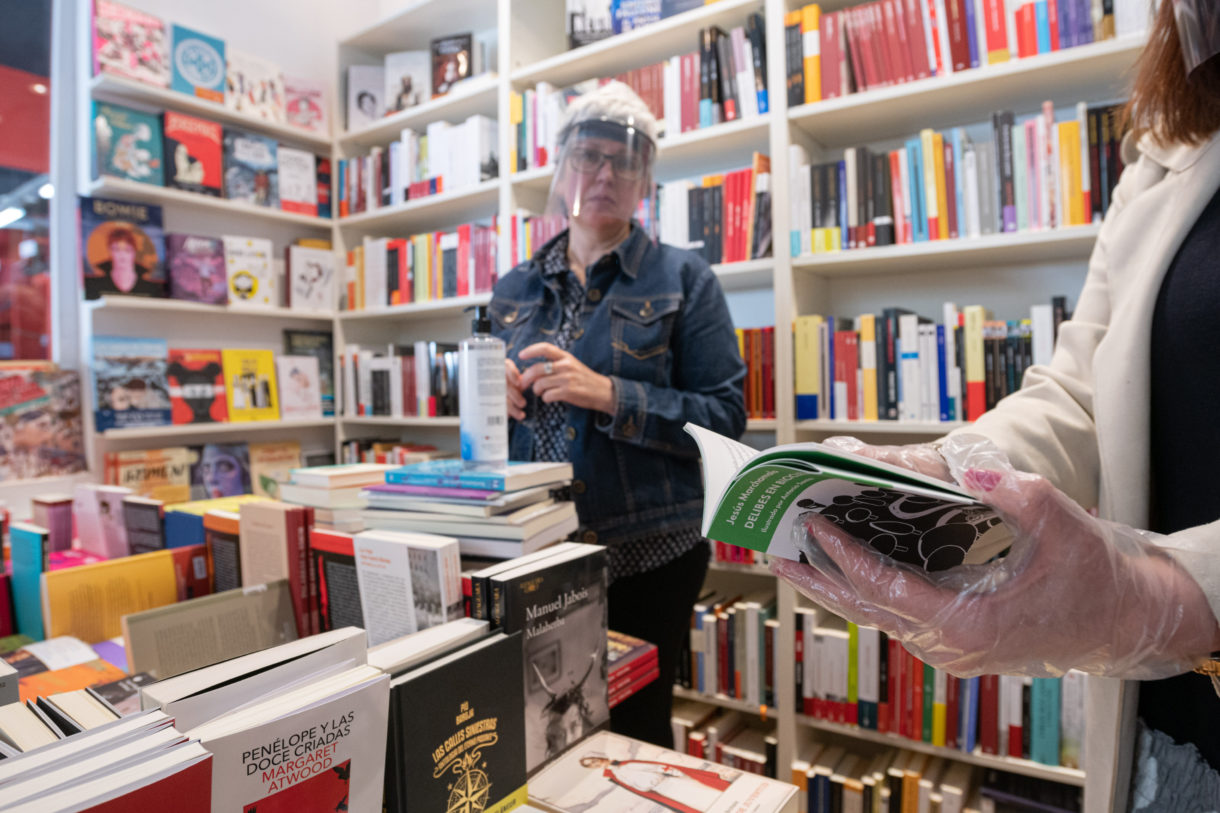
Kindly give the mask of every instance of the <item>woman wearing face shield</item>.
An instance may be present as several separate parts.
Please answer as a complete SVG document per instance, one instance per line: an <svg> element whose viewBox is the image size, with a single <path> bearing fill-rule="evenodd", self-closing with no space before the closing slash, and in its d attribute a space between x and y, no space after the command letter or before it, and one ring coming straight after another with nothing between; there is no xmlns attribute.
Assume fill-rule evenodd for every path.
<svg viewBox="0 0 1220 813"><path fill-rule="evenodd" d="M497 283L491 305L494 332L506 342L510 459L572 462L575 475L570 490L581 522L576 541L607 545L610 571L609 627L658 645L660 679L615 709L611 721L619 732L669 746L671 690L682 640L689 632L690 613L706 572L709 550L700 534L703 496L697 448L682 429L688 420L735 438L744 432L743 364L721 287L707 263L691 252L652 242L632 219L640 200L651 192L657 124L647 107L626 85L614 81L573 101L561 131L548 212L566 216L569 227Z"/></svg>
<svg viewBox="0 0 1220 813"><path fill-rule="evenodd" d="M1220 440L1215 413L1220 400L1220 87L1220 4L1213 0L1161 0L1127 110L1132 129L1122 143L1124 170L1095 246L1076 312L1061 328L1052 362L1026 371L1023 387L973 424L929 445L874 447L849 438L831 440L846 449L958 482L999 511L1017 539L1006 558L984 566L956 568L930 576L894 566L827 522L811 520L801 543L811 565L783 562L775 569L809 596L852 620L881 628L931 664L961 675L996 673L1054 676L1074 667L1095 674L1141 680L1137 708L1144 723L1131 799L1136 810L1214 810L1220 797L1220 661L1207 657L1220 649L1220 493L1216 487Z"/></svg>

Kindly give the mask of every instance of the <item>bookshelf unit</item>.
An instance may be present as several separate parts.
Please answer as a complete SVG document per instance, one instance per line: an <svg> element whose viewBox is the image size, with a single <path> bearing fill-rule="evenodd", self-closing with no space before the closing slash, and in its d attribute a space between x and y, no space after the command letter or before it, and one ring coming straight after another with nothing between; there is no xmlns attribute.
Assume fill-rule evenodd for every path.
<svg viewBox="0 0 1220 813"><path fill-rule="evenodd" d="M983 302L1005 319L1024 314L1030 304L1079 290L1098 229L1097 225L874 248L794 258L789 255L789 145L803 145L814 161L833 160L849 145L889 146L927 126L939 129L986 121L996 108L1030 114L1046 98L1061 106L1081 101L1096 103L1117 100L1144 39L1128 37L794 107L787 107L784 14L804 5L796 0L722 0L583 48L567 50L563 0L413 0L398 12L338 42L338 72L332 95L333 140L262 122L178 93L78 70L78 116L88 123L91 99L106 99L151 109L173 109L240 126L341 160L397 140L400 129L482 113L498 119L500 177L474 186L328 222L135 183L90 180L88 133L77 145L79 192L165 204L168 221L186 211L205 233L259 233L283 245L293 237L330 235L338 257L367 237L401 237L497 215L502 223L518 209L541 211L551 183L552 167L508 173L510 95L546 80L557 87L642 66L694 49L699 27L733 27L756 11L764 17L770 112L763 116L660 139L656 175L658 182L745 167L756 149L771 158L773 257L714 267L726 292L771 297L774 325L787 328L801 314L851 315L900 304L933 316L943 301ZM170 336L187 346L198 345L218 316L226 346L279 346L280 328L332 325L337 356L347 344L378 345L419 340L456 341L469 333L469 307L489 301L489 294L328 315L209 307L166 301L106 299L83 307L82 359L89 359L86 342L95 331ZM1107 811L1125 799L1134 693L1118 681L1090 678L1086 687L1087 763L1083 772L944 749L794 715L793 634L796 608L804 598L777 579L778 658L775 719L781 778L793 759L799 726L828 735L938 753L946 758L1081 786L1087 811ZM435 99L353 132L344 132L346 67L378 63L387 52L427 48L430 38L468 29L490 45L488 72ZM792 334L781 328L775 342L776 419L749 421L748 441L765 445L851 434L879 443L930 440L962 423L795 421ZM223 424L209 430L236 438L274 432L332 443L391 434L453 447L458 418L338 417L332 421ZM200 430L167 426L145 434L94 433L88 420L93 468L97 452L117 444L162 445ZM770 579L766 566L713 563L710 579ZM89 3L77 0L79 53L89 53ZM678 689L675 694L757 714L742 702ZM508 257L509 235L501 228L500 258ZM856 3L828 0L822 10L838 10Z"/></svg>

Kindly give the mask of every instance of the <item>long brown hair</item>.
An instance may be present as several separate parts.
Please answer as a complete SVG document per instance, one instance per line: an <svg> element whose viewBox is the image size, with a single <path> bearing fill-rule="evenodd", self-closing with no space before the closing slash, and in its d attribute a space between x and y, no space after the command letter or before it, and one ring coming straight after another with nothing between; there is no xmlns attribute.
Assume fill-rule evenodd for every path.
<svg viewBox="0 0 1220 813"><path fill-rule="evenodd" d="M1220 57L1215 57L1201 65L1187 78L1183 53L1180 44L1171 0L1161 0L1160 7L1149 33L1148 42L1137 63L1137 72L1131 96L1124 112L1125 125L1133 128L1136 139L1148 132L1164 146L1178 143L1196 145L1206 140L1220 128Z"/></svg>

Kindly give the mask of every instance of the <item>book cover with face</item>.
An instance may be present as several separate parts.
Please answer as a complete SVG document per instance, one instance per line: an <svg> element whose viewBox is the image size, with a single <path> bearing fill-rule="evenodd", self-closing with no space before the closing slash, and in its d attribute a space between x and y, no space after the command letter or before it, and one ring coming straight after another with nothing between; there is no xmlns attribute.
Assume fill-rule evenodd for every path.
<svg viewBox="0 0 1220 813"><path fill-rule="evenodd" d="M169 293L172 298L208 304L222 305L228 303L228 294L223 240L204 236L181 234L170 234L166 237L169 271Z"/></svg>
<svg viewBox="0 0 1220 813"><path fill-rule="evenodd" d="M107 294L165 297L164 250L161 207L140 203L80 197L81 261L86 299L97 299Z"/></svg>

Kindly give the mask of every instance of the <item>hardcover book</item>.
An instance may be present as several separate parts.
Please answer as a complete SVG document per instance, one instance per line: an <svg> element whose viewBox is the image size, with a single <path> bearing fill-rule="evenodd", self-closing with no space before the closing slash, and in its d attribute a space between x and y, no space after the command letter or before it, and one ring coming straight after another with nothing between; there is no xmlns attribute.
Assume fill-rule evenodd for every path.
<svg viewBox="0 0 1220 813"><path fill-rule="evenodd" d="M473 75L473 38L470 32L433 39L430 44L432 63L432 98L446 95L455 84Z"/></svg>
<svg viewBox="0 0 1220 813"><path fill-rule="evenodd" d="M276 420L279 416L278 400L273 353L268 350L253 350L223 349L222 354L230 421L243 421Z"/></svg>
<svg viewBox="0 0 1220 813"><path fill-rule="evenodd" d="M335 256L333 250L294 245L287 247L288 305L293 310L327 313L335 311Z"/></svg>
<svg viewBox="0 0 1220 813"><path fill-rule="evenodd" d="M172 77L171 88L176 91L218 103L224 103L226 70L225 41L174 23L172 27Z"/></svg>
<svg viewBox="0 0 1220 813"><path fill-rule="evenodd" d="M383 95L385 88L385 69L380 66L354 65L348 68L347 83L347 130L351 131L359 129L374 123L382 118L385 112L385 101Z"/></svg>
<svg viewBox="0 0 1220 813"><path fill-rule="evenodd" d="M276 364L281 415L282 419L314 420L322 418L322 410L318 364L318 360L312 356L296 356L282 355L275 358Z"/></svg>
<svg viewBox="0 0 1220 813"><path fill-rule="evenodd" d="M289 329L283 332L284 352L290 355L311 355L319 360L319 387L321 394L323 416L328 417L334 416L333 339L332 333L328 331L295 330Z"/></svg>
<svg viewBox="0 0 1220 813"><path fill-rule="evenodd" d="M93 7L93 74L108 73L167 88L170 83L170 65L168 55L168 38L164 21L157 17L110 0L96 0Z"/></svg>
<svg viewBox="0 0 1220 813"><path fill-rule="evenodd" d="M312 152L283 146L278 146L278 175L280 206L283 211L316 216L318 212L317 197L316 158Z"/></svg>
<svg viewBox="0 0 1220 813"><path fill-rule="evenodd" d="M225 129L223 138L224 152L224 198L272 208L279 208L277 143L274 139L234 130Z"/></svg>
<svg viewBox="0 0 1220 813"><path fill-rule="evenodd" d="M107 294L122 294L156 297L165 297L164 252L161 206L85 197L80 197L81 261L86 299L93 300Z"/></svg>
<svg viewBox="0 0 1220 813"><path fill-rule="evenodd" d="M223 239L229 305L252 305L266 307L277 307L280 301L276 293L274 270L272 264L272 245L269 239L226 235Z"/></svg>
<svg viewBox="0 0 1220 813"><path fill-rule="evenodd" d="M41 578L48 568L49 544L49 532L44 528L29 523L15 522L10 525L10 550L11 588L16 632L37 641L44 638L43 618L41 600Z"/></svg>
<svg viewBox="0 0 1220 813"><path fill-rule="evenodd" d="M509 811L526 803L525 739L520 705L522 637L497 633L391 679L389 738L384 796L387 813L427 810Z"/></svg>
<svg viewBox="0 0 1220 813"><path fill-rule="evenodd" d="M279 488L281 484L289 481L292 470L302 465L301 445L296 441L280 441L282 442L250 443L249 451L251 487L254 494L274 499L279 499Z"/></svg>
<svg viewBox="0 0 1220 813"><path fill-rule="evenodd" d="M97 432L118 428L167 425L171 422L171 408L167 377L168 346L164 340L127 337L95 336L93 340L93 362L95 421Z"/></svg>
<svg viewBox="0 0 1220 813"><path fill-rule="evenodd" d="M0 371L0 425L6 428L0 434L0 481L72 474L85 469L81 382L78 372L46 369Z"/></svg>
<svg viewBox="0 0 1220 813"><path fill-rule="evenodd" d="M165 178L168 187L220 197L222 190L223 158L223 130L220 124L203 119L167 110L163 115L164 149L166 167Z"/></svg>
<svg viewBox="0 0 1220 813"><path fill-rule="evenodd" d="M385 105L387 113L397 112L420 104L432 98L431 87L431 55L429 51L417 50L399 52L387 54L385 58Z"/></svg>
<svg viewBox="0 0 1220 813"><path fill-rule="evenodd" d="M224 377L220 350L176 349L171 348L168 352L167 378L169 387L173 424L184 424L223 422L227 420Z"/></svg>
<svg viewBox="0 0 1220 813"><path fill-rule="evenodd" d="M93 105L94 177L108 176L160 186L164 184L161 124L157 115L95 100Z"/></svg>
<svg viewBox="0 0 1220 813"><path fill-rule="evenodd" d="M325 87L322 83L302 78L285 76L284 81L287 123L306 131L325 135L329 133Z"/></svg>
<svg viewBox="0 0 1220 813"><path fill-rule="evenodd" d="M226 74L224 102L226 107L269 122L280 123L285 122L285 96L283 79L279 66L269 61L229 47L226 56Z"/></svg>
<svg viewBox="0 0 1220 813"><path fill-rule="evenodd" d="M223 240L204 236L172 233L166 236L169 276L169 294L172 298L208 304L223 305L229 301Z"/></svg>
<svg viewBox="0 0 1220 813"><path fill-rule="evenodd" d="M185 447L110 452L106 454L104 477L104 483L126 487L140 495L159 499L168 504L185 502L191 499L191 467L198 457L197 453Z"/></svg>

